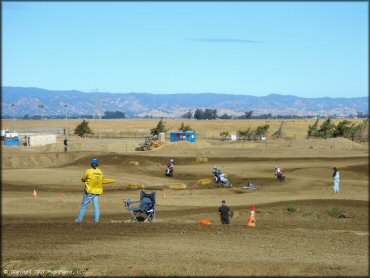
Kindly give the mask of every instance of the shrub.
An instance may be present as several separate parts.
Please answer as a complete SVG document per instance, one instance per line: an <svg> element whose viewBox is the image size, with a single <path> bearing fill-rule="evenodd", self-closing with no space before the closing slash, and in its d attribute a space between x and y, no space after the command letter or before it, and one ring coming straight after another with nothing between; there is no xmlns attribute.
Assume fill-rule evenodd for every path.
<svg viewBox="0 0 370 278"><path fill-rule="evenodd" d="M331 208L328 213L329 215L330 216L334 218L339 218L340 213L341 213L340 209L339 209L335 207L333 208Z"/></svg>
<svg viewBox="0 0 370 278"><path fill-rule="evenodd" d="M271 125L266 124L264 125L258 126L255 131L255 135L260 136L266 136L268 132L268 130L270 126Z"/></svg>
<svg viewBox="0 0 370 278"><path fill-rule="evenodd" d="M220 133L220 137L221 136L224 141L227 137L228 136L230 135L229 131L224 131Z"/></svg>
<svg viewBox="0 0 370 278"><path fill-rule="evenodd" d="M84 120L79 124L78 124L74 130L74 134L76 134L81 137L85 136L87 134L94 134L92 130L91 130L89 126L89 122L85 120Z"/></svg>
<svg viewBox="0 0 370 278"><path fill-rule="evenodd" d="M193 131L193 130L189 125L185 125L182 121L182 123L179 129L177 130L185 132L186 131Z"/></svg>
<svg viewBox="0 0 370 278"><path fill-rule="evenodd" d="M287 209L289 212L293 212L297 211L297 209L294 205L290 204L292 205L289 205Z"/></svg>

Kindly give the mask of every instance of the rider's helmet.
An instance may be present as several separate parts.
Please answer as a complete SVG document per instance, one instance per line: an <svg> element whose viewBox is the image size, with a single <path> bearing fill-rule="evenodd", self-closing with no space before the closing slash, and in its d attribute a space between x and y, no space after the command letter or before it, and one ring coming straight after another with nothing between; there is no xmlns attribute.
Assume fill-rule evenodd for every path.
<svg viewBox="0 0 370 278"><path fill-rule="evenodd" d="M174 159L172 159L171 158L170 163L174 163Z"/></svg>
<svg viewBox="0 0 370 278"><path fill-rule="evenodd" d="M92 159L91 164L93 166L97 167L99 163L98 159Z"/></svg>
<svg viewBox="0 0 370 278"><path fill-rule="evenodd" d="M214 171L216 168L217 170L216 166L213 166Z"/></svg>
<svg viewBox="0 0 370 278"><path fill-rule="evenodd" d="M277 164L275 167L275 171L278 167L278 166Z"/></svg>

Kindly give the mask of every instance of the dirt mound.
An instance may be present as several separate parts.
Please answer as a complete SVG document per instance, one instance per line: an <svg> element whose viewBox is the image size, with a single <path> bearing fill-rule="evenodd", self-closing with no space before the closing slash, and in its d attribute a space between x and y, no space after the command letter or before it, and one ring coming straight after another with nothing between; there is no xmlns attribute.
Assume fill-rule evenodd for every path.
<svg viewBox="0 0 370 278"><path fill-rule="evenodd" d="M187 142L173 142L164 144L160 149L159 147L156 151L157 153L162 154L170 155L185 156L189 154L189 151L199 151L212 147L212 145L206 141L202 140L195 143Z"/></svg>
<svg viewBox="0 0 370 278"><path fill-rule="evenodd" d="M45 168L62 167L66 165L70 165L89 155L85 153L32 153L6 154L2 153L2 169L13 169L36 168ZM92 158L92 155L89 156Z"/></svg>

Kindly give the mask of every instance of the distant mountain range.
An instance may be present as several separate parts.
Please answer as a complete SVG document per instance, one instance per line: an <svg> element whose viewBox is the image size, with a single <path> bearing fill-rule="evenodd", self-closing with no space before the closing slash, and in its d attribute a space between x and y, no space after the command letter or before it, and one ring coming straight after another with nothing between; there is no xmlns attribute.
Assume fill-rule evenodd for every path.
<svg viewBox="0 0 370 278"><path fill-rule="evenodd" d="M67 104L68 114L80 115L97 114L97 107L98 99L102 99L102 111L124 111L128 116L179 117L191 109L192 113L196 108L207 109L217 109L219 115L225 113L238 116L249 110L254 111L253 115L263 114L282 115L294 115L307 116L311 115L328 116L342 116L357 115L357 112L368 113L368 97L344 98L305 98L289 95L272 94L260 97L245 95L221 94L209 93L189 94L185 93L173 94L129 93L111 93L105 92L89 93L73 90L68 91L48 90L38 88L10 87L3 86L2 91L2 115L13 115L11 104L15 104L17 116L23 116L27 114L30 116L43 114L48 116L65 115L65 104ZM40 110L39 105L44 105L44 109Z"/></svg>

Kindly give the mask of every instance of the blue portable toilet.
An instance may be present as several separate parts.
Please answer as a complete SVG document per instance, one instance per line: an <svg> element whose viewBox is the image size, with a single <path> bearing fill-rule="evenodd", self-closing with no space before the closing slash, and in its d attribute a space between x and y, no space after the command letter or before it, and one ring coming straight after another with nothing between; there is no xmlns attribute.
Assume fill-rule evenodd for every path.
<svg viewBox="0 0 370 278"><path fill-rule="evenodd" d="M171 132L170 135L170 141L172 142L185 141L192 142L196 142L196 132L194 131L188 131L184 132Z"/></svg>
<svg viewBox="0 0 370 278"><path fill-rule="evenodd" d="M20 144L20 142L19 137L15 137L17 138L11 138L5 139L4 145L7 146L19 146Z"/></svg>

